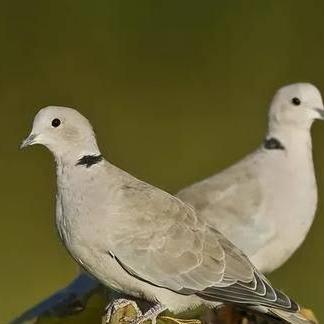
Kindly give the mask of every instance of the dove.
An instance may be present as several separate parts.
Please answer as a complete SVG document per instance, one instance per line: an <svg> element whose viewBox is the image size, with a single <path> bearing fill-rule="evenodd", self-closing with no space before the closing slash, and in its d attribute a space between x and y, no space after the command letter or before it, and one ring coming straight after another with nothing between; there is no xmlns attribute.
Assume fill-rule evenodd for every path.
<svg viewBox="0 0 324 324"><path fill-rule="evenodd" d="M273 99L270 106L268 131L264 142L258 149L241 160L223 171L181 190L177 195L181 200L190 203L207 223L213 225L248 256L257 269L264 273L269 273L278 268L287 261L303 242L312 224L317 206L317 190L312 153L311 126L314 120L324 118L324 109L321 94L315 86L307 83L298 83L285 86L278 90Z"/></svg>
<svg viewBox="0 0 324 324"><path fill-rule="evenodd" d="M154 319L167 308L175 313L201 305L213 307L228 303L270 314L292 323L305 323L310 322L299 313L299 306L285 294L274 288L261 272L256 269L246 255L213 226L207 223L197 210L185 202L160 189L138 179L107 161L100 152L92 126L84 116L72 108L50 106L42 109L35 116L31 133L22 144L21 148L40 143L51 151L55 158L57 179L56 222L58 232L63 243L74 260L103 284L116 291L152 302L152 307L134 322L140 323L148 319ZM114 300L109 307L113 307Z"/></svg>

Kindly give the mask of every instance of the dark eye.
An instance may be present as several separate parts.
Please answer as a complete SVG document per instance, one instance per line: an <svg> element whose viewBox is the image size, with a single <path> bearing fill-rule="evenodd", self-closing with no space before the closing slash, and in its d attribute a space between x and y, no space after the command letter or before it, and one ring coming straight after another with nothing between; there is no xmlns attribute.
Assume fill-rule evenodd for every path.
<svg viewBox="0 0 324 324"><path fill-rule="evenodd" d="M56 119L53 119L51 124L52 124L53 127L58 128L56 127L60 126L61 122L60 119L54 118Z"/></svg>
<svg viewBox="0 0 324 324"><path fill-rule="evenodd" d="M301 104L301 100L299 98L295 97L293 98L292 98L291 102L295 105L297 106Z"/></svg>

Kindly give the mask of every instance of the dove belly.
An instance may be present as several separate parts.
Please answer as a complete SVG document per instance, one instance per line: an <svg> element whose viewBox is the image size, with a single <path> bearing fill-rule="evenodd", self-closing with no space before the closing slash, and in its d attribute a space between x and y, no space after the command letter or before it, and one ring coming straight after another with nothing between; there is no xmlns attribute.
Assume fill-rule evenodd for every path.
<svg viewBox="0 0 324 324"><path fill-rule="evenodd" d="M153 302L159 302L170 310L176 312L184 311L189 308L193 308L207 302L205 302L195 295L190 295L188 296L177 293L166 288L162 288L149 283L143 277L143 280L137 278L127 272L116 259L113 254L108 251L106 253L93 246L81 243L72 245L67 242L66 246L73 258L85 269L106 286L116 291L121 292L136 297L146 299ZM214 306L219 304L217 303L213 303Z"/></svg>
<svg viewBox="0 0 324 324"><path fill-rule="evenodd" d="M104 249L96 243L95 237L98 238L98 233L87 225L81 223L79 218L69 219L63 214L57 218L57 228L63 243L73 258L85 269L106 285L115 290L127 293L133 291L132 295L139 296L140 294L136 289L135 291L129 276L124 275L118 263L110 251L108 246Z"/></svg>
<svg viewBox="0 0 324 324"><path fill-rule="evenodd" d="M131 275L123 269L114 257L110 254L104 256L100 253L91 253L91 261L87 255L89 253L85 251L78 253L78 262L105 285L117 291L125 293L139 298L143 298L154 302L158 302L165 306L169 309L178 312L200 305L202 302L200 298L194 295L187 296L179 294L168 289L155 286L155 285L145 281L145 279L141 280ZM94 258L97 260L94 262Z"/></svg>
<svg viewBox="0 0 324 324"><path fill-rule="evenodd" d="M94 223L89 227L89 222L83 223L82 216L73 217L69 217L59 212L57 216L57 227L61 238L65 246L73 258L86 270L106 286L114 290L140 298L144 298L151 301L160 303L172 311L178 312L201 305L203 303L209 305L211 303L204 301L196 295L183 295L166 288L159 287L145 280L145 274L142 274L143 278L138 278L132 275L123 268L109 248L108 238L104 249L102 245L97 243L104 241L102 235ZM213 307L220 303L212 303Z"/></svg>

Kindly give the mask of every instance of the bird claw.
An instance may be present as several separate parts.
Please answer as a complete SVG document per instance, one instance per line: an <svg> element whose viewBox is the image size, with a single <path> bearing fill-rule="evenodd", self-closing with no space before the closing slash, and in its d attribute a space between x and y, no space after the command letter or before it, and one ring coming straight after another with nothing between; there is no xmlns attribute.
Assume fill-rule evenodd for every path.
<svg viewBox="0 0 324 324"><path fill-rule="evenodd" d="M142 316L142 313L135 301L122 298L114 300L113 301L109 303L105 310L105 314L102 322L103 324L122 323L129 323L135 319Z"/></svg>
<svg viewBox="0 0 324 324"><path fill-rule="evenodd" d="M144 315L137 305L135 301L120 298L113 301L107 306L105 315L103 319L103 324L117 324L121 323L136 324L141 324L146 321L151 321L152 324L156 324L156 320L158 315L166 308L161 305L157 304L152 307L146 312L145 311Z"/></svg>
<svg viewBox="0 0 324 324"><path fill-rule="evenodd" d="M166 309L165 307L160 304L156 304L145 313L138 317L133 320L130 324L141 324L146 321L151 321L152 324L156 324L158 315Z"/></svg>

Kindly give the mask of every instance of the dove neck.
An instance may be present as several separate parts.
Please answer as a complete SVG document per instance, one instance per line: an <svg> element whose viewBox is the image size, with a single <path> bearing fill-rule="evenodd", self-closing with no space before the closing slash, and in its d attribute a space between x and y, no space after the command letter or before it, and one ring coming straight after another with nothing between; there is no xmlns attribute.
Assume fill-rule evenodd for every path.
<svg viewBox="0 0 324 324"><path fill-rule="evenodd" d="M276 124L278 125L270 125L266 138L267 139L275 139L280 142L281 145L286 148L294 146L296 147L310 149L312 148L312 144L310 131L310 127L304 128L306 127L298 127L291 125L287 125L283 126Z"/></svg>
<svg viewBox="0 0 324 324"><path fill-rule="evenodd" d="M62 150L58 152L54 153L54 156L58 167L61 166L75 166L82 158L87 157L97 157L101 156L101 153L96 143L94 142L89 142L87 143L82 143L85 145L76 145L71 147L71 146L66 150Z"/></svg>

